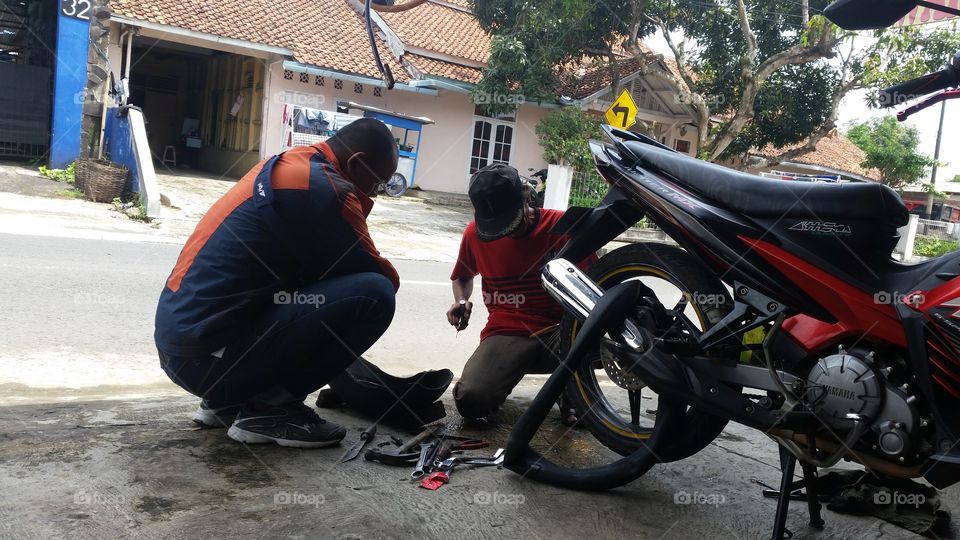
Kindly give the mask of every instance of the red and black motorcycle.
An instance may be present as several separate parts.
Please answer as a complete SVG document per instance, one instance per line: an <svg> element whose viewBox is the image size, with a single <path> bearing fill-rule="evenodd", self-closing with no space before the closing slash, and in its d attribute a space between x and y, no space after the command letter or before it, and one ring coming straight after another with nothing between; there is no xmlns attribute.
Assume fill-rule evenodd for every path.
<svg viewBox="0 0 960 540"><path fill-rule="evenodd" d="M563 331L565 358L513 429L504 465L525 476L564 487L590 490L605 489L629 483L658 463L684 459L706 447L730 420L763 431L780 443L783 471L773 538L783 538L795 466L801 464L812 526L821 527L816 470L844 460L859 462L871 472L897 478L924 478L939 489L960 481L960 283L960 251L918 264L903 264L890 257L909 214L897 193L885 185L864 182L835 184L769 180L691 158L638 133L606 129L610 143L590 142L597 168L611 188L597 209L571 208L556 228L573 238L543 272L543 285L565 308ZM625 458L595 469L573 469L556 466L528 446L558 396L565 391L577 405L581 420L598 440ZM889 26L916 6L918 2L894 0L839 0L824 13L840 26L856 29ZM682 247L639 242L608 253L586 274L572 264L603 246L645 217ZM886 90L888 106L960 85L960 52L944 70ZM629 418L611 395L603 375L628 397ZM645 414L643 388L657 392L656 415Z"/></svg>

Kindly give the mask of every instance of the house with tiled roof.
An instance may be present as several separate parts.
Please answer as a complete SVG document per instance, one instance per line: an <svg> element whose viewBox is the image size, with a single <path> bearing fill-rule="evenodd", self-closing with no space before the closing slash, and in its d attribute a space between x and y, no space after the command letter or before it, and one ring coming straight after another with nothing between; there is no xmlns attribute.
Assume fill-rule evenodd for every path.
<svg viewBox="0 0 960 540"><path fill-rule="evenodd" d="M781 157L788 152L802 147L808 143L805 141L779 148L769 145L762 149L754 150L747 158L763 165L750 170L751 172L786 177L793 175L800 176L828 176L851 181L878 181L880 177L878 170L865 168L861 165L866 159L866 154L843 134L834 130L816 142L815 149L807 150L786 160Z"/></svg>
<svg viewBox="0 0 960 540"><path fill-rule="evenodd" d="M480 81L490 50L490 37L480 27L466 0L430 0L408 12L373 12L378 50L397 81L391 90L383 81L369 46L360 2L356 0L219 0L112 0L109 59L118 99L144 110L151 150L158 161L239 177L259 160L285 149L291 143L288 134L291 107L356 114L390 110L407 119L429 119L409 142L416 151L415 183L425 189L465 193L470 173L492 161L508 162L523 172L546 167L534 128L547 111L563 104L575 104L600 115L612 102L610 70L604 65L586 61L565 71L558 83L558 101L551 103L529 103L518 97L515 112L488 117L470 90ZM618 62L620 85L631 91L640 108L636 127L675 147L690 152L695 135L687 107L675 99L667 87L641 76L643 69L671 69L666 62L652 54Z"/></svg>

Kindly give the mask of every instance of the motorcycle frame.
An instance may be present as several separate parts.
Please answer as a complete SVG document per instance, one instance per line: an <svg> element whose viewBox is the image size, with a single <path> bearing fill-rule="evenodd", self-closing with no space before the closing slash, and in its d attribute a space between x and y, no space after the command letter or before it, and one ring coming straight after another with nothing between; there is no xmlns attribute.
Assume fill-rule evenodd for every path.
<svg viewBox="0 0 960 540"><path fill-rule="evenodd" d="M613 145L590 141L600 175L611 185L607 195L596 209L571 208L554 230L571 235L571 240L556 256L570 261L582 260L646 216L735 290L734 310L713 328L726 330L724 338L739 340L748 329L769 324L780 314L787 316L779 333L787 338L786 345L796 356L814 358L834 352L845 341L859 338L876 345L895 347L906 352L914 384L928 404L935 422L933 441L940 450L954 446L955 418L940 405L944 392L936 392L927 352L927 334L937 331L928 324L929 310L948 299L960 297L960 278L943 279L943 269L956 259L949 257L931 263L911 290L926 294L924 303L877 303L871 294L871 287L781 235L770 234L772 223L722 209L688 190L668 174L642 163L622 141L630 140L663 146L641 135L605 127ZM676 357L653 348L640 354L622 346L613 349L655 391L662 387L672 397L764 432L775 426L786 426L782 409L763 409L739 392L739 386L779 391L772 377L756 366L724 365L715 358L685 357L683 363ZM930 455L921 473L938 488L960 480L960 455L950 452ZM716 332L701 335L698 342L704 349L717 345ZM767 309L737 292L744 286L754 296L768 300Z"/></svg>

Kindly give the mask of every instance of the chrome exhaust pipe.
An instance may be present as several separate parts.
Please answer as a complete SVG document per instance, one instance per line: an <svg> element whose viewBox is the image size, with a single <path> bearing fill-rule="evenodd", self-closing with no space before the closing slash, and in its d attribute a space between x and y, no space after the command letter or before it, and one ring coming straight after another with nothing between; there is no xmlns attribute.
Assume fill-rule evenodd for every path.
<svg viewBox="0 0 960 540"><path fill-rule="evenodd" d="M576 266L567 260L560 258L549 261L545 266L542 273L542 281L545 289L553 298L557 300L566 311L582 322L589 316L604 293L603 289ZM628 317L624 322L624 326L619 335L620 339L614 341L622 343L636 352L644 352L650 347L650 341L637 325L633 319Z"/></svg>

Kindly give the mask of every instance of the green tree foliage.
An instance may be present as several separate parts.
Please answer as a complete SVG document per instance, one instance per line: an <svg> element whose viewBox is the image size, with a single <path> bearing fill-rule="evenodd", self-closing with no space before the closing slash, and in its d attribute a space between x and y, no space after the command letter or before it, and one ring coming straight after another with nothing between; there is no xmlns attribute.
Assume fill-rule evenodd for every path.
<svg viewBox="0 0 960 540"><path fill-rule="evenodd" d="M875 168L880 172L881 182L895 189L900 189L925 177L934 163L933 159L916 151L921 139L916 129L902 124L891 116L885 116L852 126L847 133L848 138L864 151L867 157L862 166L866 168Z"/></svg>
<svg viewBox="0 0 960 540"><path fill-rule="evenodd" d="M489 63L477 91L491 95L520 93L529 101L555 101L555 81L558 67L580 59L585 55L607 55L630 33L629 22L633 2L622 0L607 0L600 2L585 0L480 0L473 2L473 9L481 26L493 35ZM648 33L653 26L644 22L644 33Z"/></svg>
<svg viewBox="0 0 960 540"><path fill-rule="evenodd" d="M745 57L748 53L748 42L744 37L738 12L730 0L682 1L668 2L669 7L660 19L668 30L681 32L689 45L685 51L686 64L697 74L696 92L710 97L711 113L723 113L741 98L743 90L743 72ZM751 29L756 39L756 64L761 64L775 55L803 41L810 25L804 21L800 3L795 0L757 0L744 3ZM777 87L769 92L773 95L784 93L784 84L790 82L790 77L782 76L769 80L766 86ZM829 4L830 0L812 0L809 5L814 12L822 10ZM809 71L830 69L825 63L819 63ZM702 10L691 9L692 2L705 4ZM795 77L800 70L794 69L792 73Z"/></svg>
<svg viewBox="0 0 960 540"><path fill-rule="evenodd" d="M477 91L489 94L523 94L528 101L554 101L557 73L590 56L610 64L612 85L617 86L615 50L641 54L639 42L657 31L667 40L680 70L680 78L668 73L644 73L671 81L678 98L692 107L699 138L699 153L709 159L725 157L769 144L779 147L807 139L809 147L795 150L803 153L835 127L837 111L844 96L856 89L876 90L939 68L960 45L960 34L954 24L854 33L844 32L819 15L831 0L809 0L807 13L797 0L517 0L475 0L472 7L482 27L493 35L491 57ZM723 117L717 125L710 118Z"/></svg>
<svg viewBox="0 0 960 540"><path fill-rule="evenodd" d="M723 153L724 157L741 156L752 148L763 148L770 144L777 148L801 142L826 122L831 112L831 96L839 80L839 73L825 62L811 64L786 66L774 74L761 89L753 106L753 121L747 124Z"/></svg>
<svg viewBox="0 0 960 540"><path fill-rule="evenodd" d="M587 141L592 138L601 138L603 134L599 118L583 111L576 107L564 107L550 112L536 125L536 132L540 139L540 143L544 150L544 158L547 162L569 165L578 170L585 171L592 169L592 158Z"/></svg>
<svg viewBox="0 0 960 540"><path fill-rule="evenodd" d="M640 52L639 41L656 31L682 31L688 43L696 43L678 62L697 77L686 81L688 93L698 94L705 109L697 113L701 143L707 143L710 114L744 110L728 129L713 132L723 142L710 157L717 157L753 119L756 100L761 94L764 105L783 96L792 96L790 103L780 104L775 113L765 116L762 123L739 142L741 146L789 138L791 143L803 137L825 119L831 103L823 100L822 82L838 79L826 63L771 78L782 66L806 64L824 56L831 50L832 38L821 39L830 26L808 24L799 4L794 0L760 0L744 3L744 12L731 0L611 0L598 3L590 0L487 0L474 2L473 8L482 27L493 35L490 61L477 91L488 94L521 93L530 101L555 99L555 84L558 71L590 56L608 61L613 74L618 58L613 51ZM796 90L803 82L817 82L820 92ZM823 9L828 0L810 0L812 9ZM765 126L778 128L769 137ZM618 77L610 76L615 86Z"/></svg>
<svg viewBox="0 0 960 540"><path fill-rule="evenodd" d="M919 26L879 30L868 35L868 42L852 59L852 72L858 75L860 79L859 87L876 90L894 85L939 69L960 49L960 31L956 23L927 27ZM877 93L872 91L868 95L868 102L874 106L881 105L876 101Z"/></svg>

